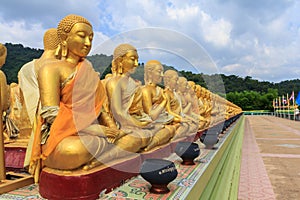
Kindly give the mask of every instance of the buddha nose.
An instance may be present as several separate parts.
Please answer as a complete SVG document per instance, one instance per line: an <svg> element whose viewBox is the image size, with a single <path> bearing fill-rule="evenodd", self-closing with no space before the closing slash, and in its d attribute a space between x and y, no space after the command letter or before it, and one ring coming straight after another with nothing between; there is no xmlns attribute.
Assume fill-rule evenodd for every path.
<svg viewBox="0 0 300 200"><path fill-rule="evenodd" d="M138 65L138 60L135 60L134 64L136 68Z"/></svg>
<svg viewBox="0 0 300 200"><path fill-rule="evenodd" d="M86 37L85 40L85 45L90 47L92 42L90 38L88 37Z"/></svg>

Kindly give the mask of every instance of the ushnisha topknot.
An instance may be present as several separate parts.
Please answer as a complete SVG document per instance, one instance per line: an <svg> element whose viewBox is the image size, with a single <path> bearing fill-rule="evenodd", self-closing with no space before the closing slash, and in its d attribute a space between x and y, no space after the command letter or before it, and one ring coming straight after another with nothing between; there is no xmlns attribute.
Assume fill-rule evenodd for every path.
<svg viewBox="0 0 300 200"><path fill-rule="evenodd" d="M55 28L51 28L47 30L44 35L43 40L44 46L44 50L54 50L58 47L59 43L58 35L57 33L57 29Z"/></svg>
<svg viewBox="0 0 300 200"><path fill-rule="evenodd" d="M113 55L113 60L115 60L120 57L124 56L128 51L137 51L136 48L129 44L124 43L126 44L121 44L115 48Z"/></svg>
<svg viewBox="0 0 300 200"><path fill-rule="evenodd" d="M63 18L59 23L57 29L58 36L60 40L65 39L62 37L64 37L63 35L70 32L73 26L77 23L85 23L91 26L92 27L91 23L85 18L81 16L73 14L70 14Z"/></svg>

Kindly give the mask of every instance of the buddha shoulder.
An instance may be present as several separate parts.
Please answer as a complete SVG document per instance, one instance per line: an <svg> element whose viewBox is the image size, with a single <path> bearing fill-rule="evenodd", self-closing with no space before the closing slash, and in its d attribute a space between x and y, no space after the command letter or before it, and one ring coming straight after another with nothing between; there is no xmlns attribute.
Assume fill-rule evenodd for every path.
<svg viewBox="0 0 300 200"><path fill-rule="evenodd" d="M47 76L56 75L59 73L59 67L60 67L58 63L59 62L55 62L47 64L46 64L42 66L41 67L38 72L38 77L43 77Z"/></svg>
<svg viewBox="0 0 300 200"><path fill-rule="evenodd" d="M126 86L127 82L126 78L122 76L115 76L117 77L113 77L108 80L106 84L106 88L110 90L113 89L115 89L117 87L121 87Z"/></svg>

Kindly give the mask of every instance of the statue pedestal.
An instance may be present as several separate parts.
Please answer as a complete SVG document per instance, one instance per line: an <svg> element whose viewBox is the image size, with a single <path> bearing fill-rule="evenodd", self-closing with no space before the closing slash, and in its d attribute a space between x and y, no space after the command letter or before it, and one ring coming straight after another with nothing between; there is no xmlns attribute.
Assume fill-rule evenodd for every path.
<svg viewBox="0 0 300 200"><path fill-rule="evenodd" d="M109 167L101 165L92 169L87 171L81 170L73 171L68 174L66 171L54 170L55 169L45 168L43 169L40 176L39 191L42 197L53 200L62 200L60 199L69 200L78 200L76 199L94 200L98 198L101 191L109 192L116 187L121 185L128 179L138 174L142 161L140 155L135 156L130 158L124 159L118 162L113 162Z"/></svg>
<svg viewBox="0 0 300 200"><path fill-rule="evenodd" d="M140 167L144 160L151 158L162 158L170 156L175 149L176 145L179 141L192 141L196 138L198 138L196 133L191 136L179 139L158 147L148 152L143 152L139 154L135 154L134 157L119 159L108 164L110 166L99 166L87 171L80 170L69 172L47 168L43 169L40 176L39 191L42 197L53 200L75 200L79 199L92 200L97 199L102 191L109 192L115 188L122 185L127 180L139 174Z"/></svg>
<svg viewBox="0 0 300 200"><path fill-rule="evenodd" d="M24 168L24 163L26 151L26 147L5 147L5 166L7 171L21 172Z"/></svg>

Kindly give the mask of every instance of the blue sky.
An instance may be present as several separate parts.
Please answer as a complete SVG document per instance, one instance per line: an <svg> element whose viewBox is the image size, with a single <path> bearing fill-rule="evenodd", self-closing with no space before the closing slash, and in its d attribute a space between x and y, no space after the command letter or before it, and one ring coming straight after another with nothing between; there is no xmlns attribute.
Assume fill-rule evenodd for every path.
<svg viewBox="0 0 300 200"><path fill-rule="evenodd" d="M114 0L86 0L82 1L70 0L54 0L50 1L32 0L2 0L0 10L0 42L20 43L26 46L34 48L42 48L43 33L49 28L56 27L60 19L69 14L73 13L86 17L93 25L95 35L93 43L93 50L90 55L98 53L112 54L113 48L120 43L131 43L139 49L140 62L145 62L150 59L159 59L163 64L171 65L180 70L192 71L198 73L222 73L228 75L232 74L243 77L250 76L255 79L276 82L300 78L300 2L295 0L189 0L185 1L179 0L168 0L164 1L158 0L147 1L133 0L128 1Z"/></svg>

